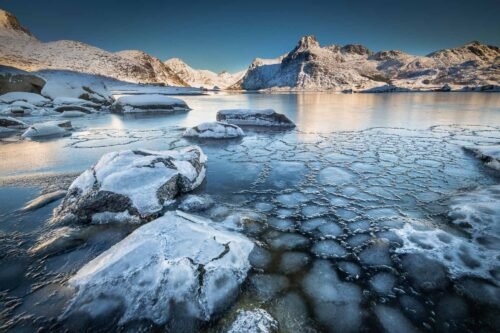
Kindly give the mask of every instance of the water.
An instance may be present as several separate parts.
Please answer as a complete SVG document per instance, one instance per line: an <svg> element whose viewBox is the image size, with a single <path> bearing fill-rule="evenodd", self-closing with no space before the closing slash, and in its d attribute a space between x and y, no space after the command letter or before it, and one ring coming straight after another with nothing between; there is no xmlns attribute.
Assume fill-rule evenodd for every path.
<svg viewBox="0 0 500 333"><path fill-rule="evenodd" d="M469 239L462 229L452 226L446 217L450 198L457 193L478 187L498 184L498 174L461 149L463 145L497 143L500 139L500 95L463 93L384 94L380 95L308 93L304 94L237 94L183 97L193 109L190 113L163 116L124 117L106 114L73 120L75 131L71 137L39 142L26 141L0 144L0 254L0 328L13 331L62 328L56 320L72 295L63 282L84 264L126 236L132 227L103 226L88 228L84 242L69 244L59 253L43 257L33 255L29 250L37 240L53 230L46 222L58 201L32 212L20 212L19 208L41 193L67 187L75 176L98 160L103 153L119 149L168 149L195 143L201 146L209 158L207 180L196 192L210 195L216 202L215 208L199 213L221 223L233 213L259 212L266 222L256 219L255 227L243 231L260 243L259 251L252 260L254 268L234 307L202 329L219 332L231 319L238 308L262 307L279 320L281 332L326 331L338 332L395 330L400 331L459 332L496 331L500 312L498 280L500 273L497 261L487 266L481 256L498 257L498 247L460 241ZM181 138L184 127L215 120L216 110L228 108L272 108L285 114L297 124L297 129L285 132L249 130L243 139L221 143L185 140ZM429 245L407 235L413 229L435 240ZM441 240L467 247L467 257L461 252ZM435 247L442 255L433 257L426 246ZM413 245L411 252L402 246L405 241ZM425 274L431 266L433 274Z"/></svg>

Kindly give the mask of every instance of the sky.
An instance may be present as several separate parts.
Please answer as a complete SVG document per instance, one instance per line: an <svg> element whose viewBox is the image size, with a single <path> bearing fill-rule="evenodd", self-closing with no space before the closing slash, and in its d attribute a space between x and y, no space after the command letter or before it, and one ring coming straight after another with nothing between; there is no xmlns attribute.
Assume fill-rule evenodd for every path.
<svg viewBox="0 0 500 333"><path fill-rule="evenodd" d="M111 51L138 49L164 60L177 56L194 68L233 72L246 68L256 57L273 58L290 51L302 35L315 35L322 45L360 43L375 51L397 49L413 54L423 55L439 49L461 45L474 40L500 46L500 0L409 0L372 0L368 1L328 0L264 0L243 1L235 0L179 0L175 1L145 0L140 1L116 0L0 0L0 7L17 16L21 23L43 42L63 39L76 40Z"/></svg>

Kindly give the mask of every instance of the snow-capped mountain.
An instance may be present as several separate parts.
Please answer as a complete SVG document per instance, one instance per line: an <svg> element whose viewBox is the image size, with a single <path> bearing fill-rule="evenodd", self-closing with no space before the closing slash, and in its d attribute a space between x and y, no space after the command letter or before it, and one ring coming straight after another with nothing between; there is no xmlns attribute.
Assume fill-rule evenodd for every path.
<svg viewBox="0 0 500 333"><path fill-rule="evenodd" d="M130 82L145 83L161 83L174 86L188 86L185 82L159 60L140 51L124 51L113 53L79 42L66 40L44 43L35 38L27 29L22 26L14 16L0 9L0 64L28 71L35 71L48 69L67 70L82 73L100 75Z"/></svg>
<svg viewBox="0 0 500 333"><path fill-rule="evenodd" d="M298 44L291 52L275 59L255 59L242 79L231 88L252 90L265 89L320 90L334 89L339 90L349 89L361 90L390 85L402 88L419 89L438 89L444 85L469 86L500 85L500 49L495 46L490 46L475 42L456 48L441 50L425 56L415 56L393 50L374 53L362 45L328 46L322 48L314 36L306 36L301 38Z"/></svg>
<svg viewBox="0 0 500 333"><path fill-rule="evenodd" d="M211 88L209 89L217 88L224 89L234 84L242 78L246 71L243 71L232 74L225 71L217 73L207 70L200 70L194 69L178 58L173 58L164 62L168 67L184 81L193 87Z"/></svg>

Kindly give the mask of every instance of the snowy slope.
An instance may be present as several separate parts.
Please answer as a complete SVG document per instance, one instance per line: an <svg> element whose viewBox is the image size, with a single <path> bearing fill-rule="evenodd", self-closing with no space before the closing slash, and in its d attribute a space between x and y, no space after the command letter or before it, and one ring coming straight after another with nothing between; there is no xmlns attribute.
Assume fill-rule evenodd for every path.
<svg viewBox="0 0 500 333"><path fill-rule="evenodd" d="M361 45L330 46L322 47L314 36L304 36L290 53L275 59L266 60L257 58L250 66L244 77L231 88L252 90L267 89L319 90L333 89L338 90L364 90L389 84L402 88L430 90L438 89L447 84L457 88L469 86L500 85L500 49L494 46L490 46L475 42L457 48L441 50L425 56L413 56L400 51L393 50L374 53Z"/></svg>
<svg viewBox="0 0 500 333"><path fill-rule="evenodd" d="M191 86L194 87L200 87L212 89L216 87L223 89L228 87L234 84L243 77L246 71L243 71L232 74L225 71L217 73L207 70L198 70L194 69L178 58L171 58L163 63L168 67L183 80Z"/></svg>
<svg viewBox="0 0 500 333"><path fill-rule="evenodd" d="M9 66L29 71L35 71L47 69L65 70L105 76L125 81L141 83L161 83L176 86L185 86L188 85L158 59L139 51L127 51L112 53L80 42L63 40L45 43L41 42L31 35L28 30L22 27L14 16L0 9L0 63L5 66Z"/></svg>

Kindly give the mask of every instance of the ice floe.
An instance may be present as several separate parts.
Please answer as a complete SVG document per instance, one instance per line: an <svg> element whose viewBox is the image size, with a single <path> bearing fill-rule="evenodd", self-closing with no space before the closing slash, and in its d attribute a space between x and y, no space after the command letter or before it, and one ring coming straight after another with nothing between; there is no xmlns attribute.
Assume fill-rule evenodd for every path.
<svg viewBox="0 0 500 333"><path fill-rule="evenodd" d="M273 333L278 332L278 322L266 311L262 309L255 309L251 310L240 310L238 313L236 318L227 331L227 333L239 333L243 332L250 333Z"/></svg>

